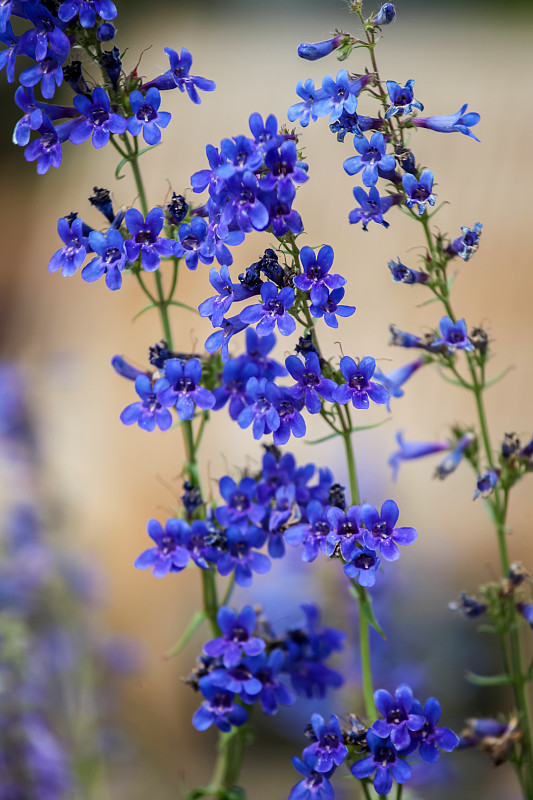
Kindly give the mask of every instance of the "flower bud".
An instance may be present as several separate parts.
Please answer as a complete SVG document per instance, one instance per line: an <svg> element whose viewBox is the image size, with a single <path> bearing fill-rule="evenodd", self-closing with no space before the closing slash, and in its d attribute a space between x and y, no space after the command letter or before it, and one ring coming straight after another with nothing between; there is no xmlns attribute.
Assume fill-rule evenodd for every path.
<svg viewBox="0 0 533 800"><path fill-rule="evenodd" d="M343 34L339 34L331 39L314 43L301 43L298 47L298 55L302 58L314 61L322 58L328 55L340 46L343 38Z"/></svg>
<svg viewBox="0 0 533 800"><path fill-rule="evenodd" d="M381 26L389 24L394 20L396 13L396 9L392 3L385 3L381 8L378 13L371 18L370 21L371 24Z"/></svg>

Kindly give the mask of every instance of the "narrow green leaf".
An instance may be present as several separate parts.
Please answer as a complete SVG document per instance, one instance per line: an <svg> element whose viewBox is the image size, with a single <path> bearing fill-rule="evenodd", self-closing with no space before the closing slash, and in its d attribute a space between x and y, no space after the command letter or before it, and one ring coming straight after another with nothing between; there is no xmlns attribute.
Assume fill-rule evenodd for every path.
<svg viewBox="0 0 533 800"><path fill-rule="evenodd" d="M130 159L129 157L124 157L119 163L116 168L115 171L115 178L116 180L120 180L124 178L126 176L120 174L122 169L124 166Z"/></svg>
<svg viewBox="0 0 533 800"><path fill-rule="evenodd" d="M472 684L480 686L488 686L507 685L513 682L511 675L503 674L488 676L482 676L472 672L467 671L465 675L466 679Z"/></svg>
<svg viewBox="0 0 533 800"><path fill-rule="evenodd" d="M174 657L180 653L203 622L208 617L204 610L197 612L193 617L182 637L180 639L174 646L165 653L165 658L168 659Z"/></svg>
<svg viewBox="0 0 533 800"><path fill-rule="evenodd" d="M490 624L482 624L477 627L477 631L480 633L484 633L497 634L498 632L495 626Z"/></svg>
<svg viewBox="0 0 533 800"><path fill-rule="evenodd" d="M379 422L363 426L355 426L351 428L350 433L358 432L360 431L372 429L380 426L389 421L393 417L387 417ZM329 440L333 438L338 436L342 436L342 433L333 432L333 433L327 435L318 439L307 441L309 440L305 440L305 443L311 445L318 444Z"/></svg>
<svg viewBox="0 0 533 800"><path fill-rule="evenodd" d="M171 300L167 302L170 305L174 305L183 308L192 312L196 314L199 314L198 309L188 305L182 302L174 300Z"/></svg>
<svg viewBox="0 0 533 800"><path fill-rule="evenodd" d="M421 308L428 305L438 301L441 299L437 297L434 297L422 303L416 305L417 308Z"/></svg>
<svg viewBox="0 0 533 800"><path fill-rule="evenodd" d="M157 304L151 303L145 307L138 312L133 318L134 321L142 315L147 311L153 308L157 308Z"/></svg>
<svg viewBox="0 0 533 800"><path fill-rule="evenodd" d="M504 378L514 367L509 366L504 370L497 376L489 381L485 383L483 388L488 388L494 385Z"/></svg>
<svg viewBox="0 0 533 800"><path fill-rule="evenodd" d="M373 611L372 603L368 594L363 601L354 585L352 585L348 588L350 593L357 601L361 612L365 617L367 621L379 634L387 642L387 638L383 630L377 620Z"/></svg>
<svg viewBox="0 0 533 800"><path fill-rule="evenodd" d="M452 385L457 386L464 388L467 386L470 388L468 383L463 381L463 383L455 378L452 378L446 374L443 370L440 370L440 374L443 380Z"/></svg>
<svg viewBox="0 0 533 800"><path fill-rule="evenodd" d="M137 153L137 157L139 157L145 153L158 147L163 142L159 142L158 144L146 146Z"/></svg>
<svg viewBox="0 0 533 800"><path fill-rule="evenodd" d="M308 440L304 440L306 444L311 445L322 443L338 436L339 436L343 435L339 432L334 432L318 439L313 440L309 441Z"/></svg>
<svg viewBox="0 0 533 800"><path fill-rule="evenodd" d="M450 291L453 284L455 280L456 276L457 273L453 273L448 279L447 282L447 286L448 292Z"/></svg>

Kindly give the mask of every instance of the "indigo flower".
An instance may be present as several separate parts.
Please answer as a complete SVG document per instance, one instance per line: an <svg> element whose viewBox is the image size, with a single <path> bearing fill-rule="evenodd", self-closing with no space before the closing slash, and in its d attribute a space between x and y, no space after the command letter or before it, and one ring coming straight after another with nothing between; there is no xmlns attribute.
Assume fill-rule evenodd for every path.
<svg viewBox="0 0 533 800"><path fill-rule="evenodd" d="M369 79L350 80L347 70L340 70L337 74L335 81L329 74L322 80L323 99L318 99L314 105L314 112L318 117L329 116L329 120L331 124L340 117L343 111L351 115L356 111L358 100L357 96Z"/></svg>
<svg viewBox="0 0 533 800"><path fill-rule="evenodd" d="M33 87L40 83L41 85L41 93L45 99L50 99L54 96L56 85L59 87L63 80L63 71L60 63L57 59L50 56L38 63L23 70L19 77L20 83L26 87Z"/></svg>
<svg viewBox="0 0 533 800"><path fill-rule="evenodd" d="M375 772L373 783L377 794L387 794L391 791L393 778L397 783L402 784L411 778L412 772L410 765L398 757L397 752L389 738L385 739L376 735L373 731L369 730L366 737L367 743L372 755L356 761L350 769L355 778L361 779L368 778Z"/></svg>
<svg viewBox="0 0 533 800"><path fill-rule="evenodd" d="M294 277L293 282L297 289L310 292L311 304L320 305L328 298L330 290L337 289L345 285L346 279L340 275L333 275L329 274L334 258L333 250L330 245L325 245L316 253L308 246L304 246L300 252L300 259L304 272Z"/></svg>
<svg viewBox="0 0 533 800"><path fill-rule="evenodd" d="M440 718L442 713L440 704L436 698L432 697L425 702L423 709L417 700L413 701L412 712L422 715L425 719L423 726L414 732L413 738L419 745L419 754L423 761L430 764L435 763L439 758L439 748L447 752L454 750L459 744L459 738L453 731L447 728L439 727L436 724Z"/></svg>
<svg viewBox="0 0 533 800"><path fill-rule="evenodd" d="M96 231L91 231L89 235L89 242L92 250L98 254L96 258L92 259L82 271L81 275L82 279L88 282L96 281L104 274L107 287L111 290L119 290L122 284L122 276L121 272L126 263L126 257L123 238L118 230L110 228L106 235Z"/></svg>
<svg viewBox="0 0 533 800"><path fill-rule="evenodd" d="M233 284L231 278L228 267L224 264L220 270L220 275L214 267L209 271L209 280L214 289L218 292L217 296L208 299L202 302L198 308L201 317L210 317L212 323L214 327L219 327L222 323L224 317L231 307L234 300L240 300L249 297L249 294L241 284ZM193 221L200 218L195 218Z"/></svg>
<svg viewBox="0 0 533 800"><path fill-rule="evenodd" d="M228 669L240 663L244 655L253 656L257 655L265 649L265 641L253 635L257 620L256 613L252 606L246 605L238 615L234 610L227 606L221 606L217 613L217 623L221 631L222 636L209 641L204 646L204 652L211 657L222 657L223 664Z"/></svg>
<svg viewBox="0 0 533 800"><path fill-rule="evenodd" d="M340 362L340 370L347 382L339 386L334 393L334 401L343 404L351 401L354 407L360 409L368 409L370 400L378 404L386 404L389 396L387 390L382 386L370 380L374 373L376 367L375 360L371 357L365 357L357 364L350 356L344 356Z"/></svg>
<svg viewBox="0 0 533 800"><path fill-rule="evenodd" d="M385 197L380 197L378 191L375 186L372 186L367 194L361 187L358 186L353 189L353 194L360 207L351 211L349 215L349 221L351 225L361 221L363 230L367 232L367 225L371 221L381 224L386 228L389 227L389 223L383 220L383 215L391 206L399 203L401 199L400 195L389 195Z"/></svg>
<svg viewBox="0 0 533 800"><path fill-rule="evenodd" d="M312 61L320 59L328 55L340 46L342 42L344 34L341 33L328 40L312 43L301 43L298 47L297 53L301 58Z"/></svg>
<svg viewBox="0 0 533 800"><path fill-rule="evenodd" d="M338 323L337 316L346 317L351 316L357 309L353 306L344 305L340 303L344 296L345 292L344 288L338 288L330 292L326 299L317 304L310 304L310 312L313 317L318 318L323 317L327 326L334 328L338 328Z"/></svg>
<svg viewBox="0 0 533 800"><path fill-rule="evenodd" d="M211 264L214 258L215 246L214 240L209 237L208 224L204 218L196 216L191 219L191 224L183 222L180 226L179 231L179 244L176 242L175 251L175 256L182 255L185 251L185 259L187 267L191 270L196 270L199 260L206 264Z"/></svg>
<svg viewBox="0 0 533 800"><path fill-rule="evenodd" d="M380 8L379 12L370 19L370 23L376 25L381 26L389 24L394 20L396 13L395 6L391 3L386 3Z"/></svg>
<svg viewBox="0 0 533 800"><path fill-rule="evenodd" d="M306 432L306 426L305 421L300 412L304 405L303 397L298 400L291 395L287 389L282 388L276 406L280 421L280 425L273 433L274 444L277 446L287 443L291 434L297 438L303 437Z"/></svg>
<svg viewBox="0 0 533 800"><path fill-rule="evenodd" d="M189 532L189 527L185 521L177 518L171 518L166 522L164 530L159 521L152 519L148 521L147 528L148 533L157 546L145 550L135 561L134 566L139 569L153 569L154 576L160 578L164 577L170 572L181 572L187 565L190 558L188 550L181 545L181 537Z"/></svg>
<svg viewBox="0 0 533 800"><path fill-rule="evenodd" d="M161 402L167 406L175 406L180 420L189 420L193 418L195 411L195 406L205 410L213 407L215 403L215 398L212 392L199 385L202 373L202 368L199 359L191 358L186 361L179 358L171 358L165 362L165 378L170 385L161 395Z"/></svg>
<svg viewBox="0 0 533 800"><path fill-rule="evenodd" d="M220 330L214 332L207 338L204 346L207 352L212 353L221 348L222 361L227 361L229 357L229 342L234 335L247 327L247 323L242 320L239 315L227 319L223 320Z"/></svg>
<svg viewBox="0 0 533 800"><path fill-rule="evenodd" d="M294 184L301 184L307 181L309 177L304 162L299 161L297 147L294 141L288 140L283 142L279 148L272 148L265 154L264 163L269 172L261 177L261 187L268 191L274 189L280 202L290 204L294 199L296 190Z"/></svg>
<svg viewBox="0 0 533 800"><path fill-rule="evenodd" d="M390 397L402 397L404 394L402 387L405 382L410 379L415 372L426 363L424 359L420 358L399 367L386 374L382 372L380 368L376 368L374 376L385 388L389 394L389 398L387 404L387 408L390 412Z"/></svg>
<svg viewBox="0 0 533 800"><path fill-rule="evenodd" d="M145 97L139 90L135 90L131 93L129 98L133 116L128 119L127 124L127 129L132 136L138 136L142 129L144 141L150 145L158 144L161 140L161 132L160 128L166 128L170 121L172 115L168 112L159 112L159 108L161 103L161 96L159 91L155 86L148 89Z"/></svg>
<svg viewBox="0 0 533 800"><path fill-rule="evenodd" d="M311 719L312 731L317 740L303 750L303 758L308 763L314 762L314 771L321 773L327 773L336 766L340 766L348 756L348 750L343 741L343 736L339 722L338 717L332 714L329 719L327 724L320 714L314 713Z"/></svg>
<svg viewBox="0 0 533 800"><path fill-rule="evenodd" d="M423 105L418 101L414 99L413 88L415 81L410 79L403 88L394 81L387 81L387 90L392 104L385 114L385 119L388 119L395 115L409 114L415 108L423 111Z"/></svg>
<svg viewBox="0 0 533 800"><path fill-rule="evenodd" d="M25 31L19 39L18 52L35 58L39 62L44 61L50 51L61 61L65 60L70 50L70 39L56 23L51 13L40 3L25 3L25 16L33 23L33 27Z"/></svg>
<svg viewBox="0 0 533 800"><path fill-rule="evenodd" d="M465 226L461 227L462 235L453 241L450 248L452 252L467 262L474 255L478 248L482 227L482 223L476 222L471 229Z"/></svg>
<svg viewBox="0 0 533 800"><path fill-rule="evenodd" d="M474 596L467 595L464 591L460 593L460 599L458 602L454 601L449 603L448 606L452 611L459 611L466 617L471 618L475 618L485 613L487 609L487 604L479 602Z"/></svg>
<svg viewBox="0 0 533 800"><path fill-rule="evenodd" d="M422 713L411 713L414 699L412 689L405 683L398 686L393 697L388 691L381 689L374 692L374 700L379 711L385 719L375 721L372 725L372 731L383 739L390 737L392 743L397 750L405 750L411 743L411 732L418 731L423 727L425 719Z"/></svg>
<svg viewBox="0 0 533 800"><path fill-rule="evenodd" d="M48 269L52 274L61 268L63 277L71 277L83 263L86 256L88 243L86 238L83 234L83 221L79 218L75 218L70 226L66 218L62 217L58 220L58 233L65 245L53 255L48 264Z"/></svg>
<svg viewBox="0 0 533 800"><path fill-rule="evenodd" d="M390 456L388 463L393 469L393 479L396 480L400 463L405 460L417 459L438 452L445 450L450 450L450 444L447 442L428 442L424 441L416 442L406 442L403 437L403 432L399 431L396 436L397 442L400 449Z"/></svg>
<svg viewBox="0 0 533 800"><path fill-rule="evenodd" d="M417 271L407 267L398 259L397 263L393 260L389 261L388 265L393 277L393 281L408 284L423 283L427 282L429 275L423 272Z"/></svg>
<svg viewBox="0 0 533 800"><path fill-rule="evenodd" d="M427 169L423 171L419 182L415 176L409 173L403 175L402 181L404 189L407 195L406 202L407 206L410 210L414 205L418 205L418 212L420 216L425 211L427 203L433 206L435 203L435 196L432 192L433 180L433 173Z"/></svg>
<svg viewBox="0 0 533 800"><path fill-rule="evenodd" d="M185 90L193 103L200 104L201 100L197 90L206 91L214 91L216 87L214 82L199 76L193 76L189 74L192 63L192 55L186 48L182 48L179 57L176 51L166 46L164 50L169 59L170 65L170 69L162 75L143 85L143 89L155 87L159 90L167 90L178 88L183 93Z"/></svg>
<svg viewBox="0 0 533 800"><path fill-rule="evenodd" d="M103 52L98 62L100 67L105 71L115 91L118 89L118 83L122 69L122 63L118 47L114 46L112 50Z"/></svg>
<svg viewBox="0 0 533 800"><path fill-rule="evenodd" d="M427 128L439 132L460 132L474 139L479 142L480 140L470 131L470 127L476 125L480 120L480 115L476 112L471 112L465 113L468 104L464 104L459 111L454 114L428 117L415 117L410 122L417 127Z"/></svg>
<svg viewBox="0 0 533 800"><path fill-rule="evenodd" d="M209 675L200 678L199 687L206 699L195 713L193 717L193 726L200 731L207 730L214 722L221 732L229 732L232 726L241 726L247 721L248 717L247 711L240 705L235 702L235 694L212 684Z"/></svg>
<svg viewBox="0 0 533 800"><path fill-rule="evenodd" d="M263 574L267 573L271 567L270 559L265 555L252 549L262 547L266 537L259 527L253 525L245 532L236 526L229 526L226 532L227 548L220 556L217 561L217 571L224 576L234 572L236 583L240 586L246 588L252 585L252 573Z"/></svg>
<svg viewBox="0 0 533 800"><path fill-rule="evenodd" d="M246 532L249 523L260 524L265 514L265 507L254 502L256 491L256 481L251 477L247 476L243 477L238 485L230 476L224 476L219 482L220 493L228 505L216 507L215 514L217 521L224 526L232 525L240 527Z"/></svg>
<svg viewBox="0 0 533 800"><path fill-rule="evenodd" d="M80 25L84 28L93 28L96 23L96 15L107 21L114 19L117 15L117 10L114 4L111 0L66 0L59 5L58 16L64 22L69 22L78 14Z"/></svg>
<svg viewBox="0 0 533 800"><path fill-rule="evenodd" d="M449 317L445 316L440 321L439 325L442 337L434 342L432 347L437 347L442 344L446 345L449 354L453 354L456 349L462 349L466 351L473 351L474 347L468 338L467 327L464 319L453 321Z"/></svg>
<svg viewBox="0 0 533 800"><path fill-rule="evenodd" d="M288 392L296 399L303 397L307 410L312 414L319 413L321 408L321 398L333 402L333 394L337 386L335 382L322 376L320 362L316 353L310 352L305 357L305 364L296 356L290 356L285 360L285 364L291 376L297 381L296 385L288 388Z"/></svg>
<svg viewBox="0 0 533 800"><path fill-rule="evenodd" d="M239 316L242 321L247 324L253 324L257 322L256 331L262 336L272 333L276 325L282 335L287 336L294 332L296 325L295 319L288 314L288 310L294 305L295 295L294 289L287 286L279 291L275 284L271 282L264 282L261 288L262 305L251 305L242 310Z"/></svg>
<svg viewBox="0 0 533 800"><path fill-rule="evenodd" d="M421 338L413 334L399 330L393 323L389 327L391 335L390 344L410 349L415 348L423 348L423 343Z"/></svg>
<svg viewBox="0 0 533 800"><path fill-rule="evenodd" d="M161 257L171 257L176 242L159 236L164 224L165 219L163 209L156 207L147 213L145 220L140 211L134 208L128 209L125 216L125 224L133 238L126 240L125 245L128 261L133 262L140 256L142 268L147 271L153 271L159 268Z"/></svg>
<svg viewBox="0 0 533 800"><path fill-rule="evenodd" d="M343 168L348 175L353 175L363 170L362 177L363 184L368 187L372 187L377 183L378 177L378 168L384 171L391 171L395 169L396 163L394 156L385 154L386 144L382 133L374 132L369 141L364 137L354 137L354 146L360 155L351 157L347 159L343 162Z"/></svg>
<svg viewBox="0 0 533 800"><path fill-rule="evenodd" d="M326 543L327 537L331 530L331 525L326 516L327 510L318 500L312 499L305 508L305 520L288 528L284 534L286 543L292 546L303 545L301 558L305 562L311 562L315 560L319 552L326 554Z"/></svg>
<svg viewBox="0 0 533 800"><path fill-rule="evenodd" d="M400 551L397 544L406 545L413 543L417 537L417 532L414 528L408 527L395 528L399 515L399 510L395 501L390 499L384 502L381 508L381 512L369 504L365 504L360 508L361 519L367 529L364 535L364 542L366 546L380 553L386 561L397 561L400 557Z"/></svg>
<svg viewBox="0 0 533 800"><path fill-rule="evenodd" d="M283 682L279 681L278 674L283 668L285 657L282 649L276 648L268 656L263 652L257 656L244 658L244 664L253 666L254 676L261 684L261 690L251 698L247 697L246 692L241 693L242 700L247 703L259 700L264 714L271 716L278 712L278 704L291 705L295 702L295 698L290 692Z"/></svg>
<svg viewBox="0 0 533 800"><path fill-rule="evenodd" d="M491 469L477 477L476 488L473 497L474 500L481 496L484 498L488 497L493 491L498 481L498 471Z"/></svg>
<svg viewBox="0 0 533 800"><path fill-rule="evenodd" d="M354 549L353 553L349 561L343 567L343 571L350 579L358 581L359 585L369 588L375 585L376 577L376 573L380 564L380 560L375 551L365 546L366 547Z"/></svg>
<svg viewBox="0 0 533 800"><path fill-rule="evenodd" d="M329 556L333 555L338 544L342 555L346 561L351 560L353 554L357 547L362 546L363 537L363 533L360 528L361 523L360 506L354 505L344 510L340 509L336 507L330 508L326 511L326 517L331 529L326 542L326 551Z"/></svg>
<svg viewBox="0 0 533 800"><path fill-rule="evenodd" d="M289 108L287 112L287 118L292 122L299 120L300 126L307 127L310 121L317 121L318 115L315 110L315 105L317 101L325 96L325 92L321 89L316 89L312 79L307 79L305 82L299 81L296 88L296 93L302 98L303 102L296 103Z"/></svg>
<svg viewBox="0 0 533 800"><path fill-rule="evenodd" d="M253 375L246 383L246 392L252 402L243 408L237 419L239 426L244 429L253 423L252 431L254 439L258 440L264 435L277 430L280 425L280 418L275 406L280 399L280 392L276 385L265 377L258 379Z"/></svg>
<svg viewBox="0 0 533 800"><path fill-rule="evenodd" d="M287 800L334 800L335 795L333 787L328 779L331 775L335 768L326 773L317 772L314 768L314 758L307 761L303 761L294 755L291 759L292 764L299 773L305 778L292 788Z"/></svg>
<svg viewBox="0 0 533 800"><path fill-rule="evenodd" d="M447 455L443 461L438 465L435 471L435 478L443 479L453 472L457 467L462 459L465 451L475 440L475 435L468 433L462 437L453 451Z"/></svg>
<svg viewBox="0 0 533 800"><path fill-rule="evenodd" d="M15 65L18 52L18 46L19 38L15 36L10 22L7 22L5 29L0 31L0 42L7 45L7 49L0 52L0 71L6 68L6 78L9 83L13 83L15 79Z"/></svg>
<svg viewBox="0 0 533 800"><path fill-rule="evenodd" d="M40 134L40 138L32 140L26 148L24 154L25 159L29 162L37 160L37 173L40 175L46 173L50 167L59 168L62 160L62 149L61 144L68 139L73 125L72 120L56 126L55 128L47 114L43 114L43 120L41 125L38 130Z"/></svg>
<svg viewBox="0 0 533 800"><path fill-rule="evenodd" d="M143 374L138 376L135 380L135 389L141 400L131 404L123 410L120 416L121 422L126 425L138 424L141 429L148 431L153 431L157 425L162 431L168 430L172 423L172 416L169 410L162 405L161 395L169 386L168 380L159 377L153 384L150 378Z"/></svg>
<svg viewBox="0 0 533 800"><path fill-rule="evenodd" d="M92 101L86 96L77 93L73 100L73 104L83 117L75 121L69 139L74 144L79 144L85 141L92 135L92 144L97 150L109 142L110 134L124 134L127 128L127 120L119 114L112 112L109 98L106 92L100 87L96 87L92 93Z"/></svg>
<svg viewBox="0 0 533 800"><path fill-rule="evenodd" d="M144 371L138 369L131 365L121 356L115 355L111 361L111 365L119 375L133 381L140 375L145 375L150 376Z"/></svg>

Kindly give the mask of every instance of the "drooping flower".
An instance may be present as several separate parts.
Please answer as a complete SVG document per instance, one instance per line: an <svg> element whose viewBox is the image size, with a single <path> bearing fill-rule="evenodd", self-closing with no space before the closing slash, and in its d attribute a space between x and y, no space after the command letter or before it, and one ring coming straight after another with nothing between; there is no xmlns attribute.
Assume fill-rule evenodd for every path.
<svg viewBox="0 0 533 800"><path fill-rule="evenodd" d="M426 441L406 442L403 437L403 432L399 431L396 436L397 443L400 449L389 457L389 464L393 469L393 479L396 480L399 467L402 461L421 458L444 450L450 450L451 447L449 442L432 442Z"/></svg>
<svg viewBox="0 0 533 800"><path fill-rule="evenodd" d="M393 370L385 375L378 366L373 376L385 387L389 394L389 399L387 404L387 408L390 412L390 397L398 398L404 396L404 390L401 388L405 382L411 378L413 374L425 364L424 358L420 358L403 365Z"/></svg>
<svg viewBox="0 0 533 800"><path fill-rule="evenodd" d="M398 261L391 260L387 263L392 274L394 282L399 282L407 284L426 283L429 277L428 273L421 272L407 267L398 259Z"/></svg>
<svg viewBox="0 0 533 800"><path fill-rule="evenodd" d="M394 20L396 13L395 6L391 3L384 3L381 7L378 13L371 18L370 22L375 25L381 26L389 24Z"/></svg>
<svg viewBox="0 0 533 800"><path fill-rule="evenodd" d="M464 260L467 261L474 255L478 248L482 227L482 223L476 222L471 229L465 226L461 227L462 235L454 240L450 246L452 253L457 255Z"/></svg>
<svg viewBox="0 0 533 800"><path fill-rule="evenodd" d="M498 471L491 469L477 477L476 485L476 489L473 496L474 500L481 496L484 498L488 497L493 491L498 481Z"/></svg>
<svg viewBox="0 0 533 800"><path fill-rule="evenodd" d="M349 215L349 221L351 225L362 221L363 230L367 231L368 222L373 221L384 226L386 229L390 224L383 219L383 215L389 210L391 206L399 203L401 199L401 195L388 195L384 197L380 197L377 189L374 185L370 188L368 194L360 187L356 186L353 190L353 194L360 207L352 210Z"/></svg>
<svg viewBox="0 0 533 800"><path fill-rule="evenodd" d="M413 88L415 81L410 79L403 88L394 81L387 81L387 90L392 104L385 114L385 118L388 119L395 115L409 114L415 108L423 111L423 105L418 101L414 99Z"/></svg>
<svg viewBox="0 0 533 800"><path fill-rule="evenodd" d="M475 441L475 436L471 433L466 433L460 440L457 445L443 460L437 467L435 471L435 478L443 479L453 472L457 467L463 458L465 450Z"/></svg>
<svg viewBox="0 0 533 800"><path fill-rule="evenodd" d="M476 125L480 120L480 115L476 112L466 112L468 104L464 104L459 111L454 114L448 115L425 117L415 117L410 122L417 127L427 128L439 132L460 132L474 139L479 142L480 140L470 131L470 127Z"/></svg>
<svg viewBox="0 0 533 800"><path fill-rule="evenodd" d="M342 42L344 35L341 33L330 39L313 43L309 43L305 42L300 44L297 51L299 56L304 59L312 61L320 59L328 55L339 47Z"/></svg>

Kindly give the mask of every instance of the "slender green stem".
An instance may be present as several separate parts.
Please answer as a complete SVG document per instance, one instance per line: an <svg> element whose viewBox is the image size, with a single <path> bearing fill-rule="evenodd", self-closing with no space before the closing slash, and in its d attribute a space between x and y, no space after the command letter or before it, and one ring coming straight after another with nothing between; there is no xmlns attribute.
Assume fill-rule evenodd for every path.
<svg viewBox="0 0 533 800"><path fill-rule="evenodd" d="M371 800L371 796L367 780L363 779L360 783L362 789L365 797L365 800Z"/></svg>

